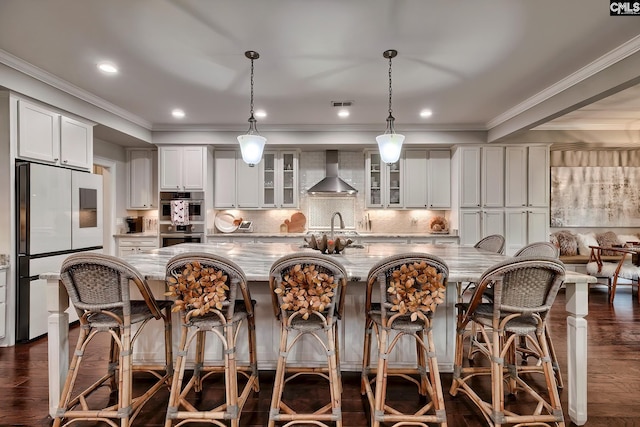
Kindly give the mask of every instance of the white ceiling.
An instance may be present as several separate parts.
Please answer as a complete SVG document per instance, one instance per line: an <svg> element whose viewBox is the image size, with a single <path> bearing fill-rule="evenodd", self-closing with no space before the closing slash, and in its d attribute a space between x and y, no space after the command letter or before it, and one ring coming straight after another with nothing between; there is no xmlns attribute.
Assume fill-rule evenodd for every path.
<svg viewBox="0 0 640 427"><path fill-rule="evenodd" d="M531 105L543 92L551 96L560 82L578 83L577 73L626 43L633 55L640 49L640 22L637 17L611 17L603 0L453 0L449 1L429 0L107 0L52 0L44 1L0 0L0 49L16 60L25 61L76 87L71 92L88 93L102 100L101 105L150 130L165 130L178 126L245 131L249 110L249 60L244 57L245 50L257 50L261 56L255 63L255 108L267 110L268 116L258 120L258 129L326 129L344 126L383 131L388 107L388 61L381 56L385 49L398 49L399 55L393 61L393 109L397 129L489 130ZM553 128L605 125L625 129L640 129L640 90L637 86L544 125ZM338 118L330 101L355 101L348 120ZM95 69L99 60L109 60L121 67L118 76L104 76ZM172 108L182 108L188 116L179 121L170 116ZM432 118L422 119L418 114L424 107L434 110ZM620 89L608 88L607 95Z"/></svg>

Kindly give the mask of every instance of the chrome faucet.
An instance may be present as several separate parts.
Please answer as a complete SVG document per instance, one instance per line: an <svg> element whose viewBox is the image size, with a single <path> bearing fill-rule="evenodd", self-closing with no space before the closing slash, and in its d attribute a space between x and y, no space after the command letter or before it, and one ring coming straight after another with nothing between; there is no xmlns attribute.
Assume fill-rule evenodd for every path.
<svg viewBox="0 0 640 427"><path fill-rule="evenodd" d="M336 216L338 216L340 221L340 228L342 229L346 228L344 223L343 218L340 212L337 211L332 214L331 219L330 239L334 241L334 221Z"/></svg>

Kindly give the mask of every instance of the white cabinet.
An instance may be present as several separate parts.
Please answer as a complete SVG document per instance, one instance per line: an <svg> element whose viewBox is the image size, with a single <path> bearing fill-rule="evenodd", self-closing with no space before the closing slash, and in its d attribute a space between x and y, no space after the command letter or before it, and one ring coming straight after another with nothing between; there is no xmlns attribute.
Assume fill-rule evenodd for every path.
<svg viewBox="0 0 640 427"><path fill-rule="evenodd" d="M207 148L203 146L159 146L160 168L160 191L204 191L207 163Z"/></svg>
<svg viewBox="0 0 640 427"><path fill-rule="evenodd" d="M482 154L481 183L482 187L482 207L504 207L504 148L500 146L495 147L482 147Z"/></svg>
<svg viewBox="0 0 640 427"><path fill-rule="evenodd" d="M152 250L158 247L158 238L154 236L128 236L118 238L118 257L126 259L127 255L132 255L144 253L148 253Z"/></svg>
<svg viewBox="0 0 640 427"><path fill-rule="evenodd" d="M549 240L549 213L548 209L540 208L538 209L529 209L525 210L519 209L508 209L506 212L506 219L505 223L506 229L506 254L511 255L524 246L530 243Z"/></svg>
<svg viewBox="0 0 640 427"><path fill-rule="evenodd" d="M404 166L404 176L405 180L404 185L404 206L408 208L426 208L429 204L429 191L432 185L432 179L430 172L427 150L408 149L405 151Z"/></svg>
<svg viewBox="0 0 640 427"><path fill-rule="evenodd" d="M366 151L365 169L366 173L365 175L366 207L371 208L379 207L390 208L400 208L404 207L403 188L405 184L404 179L404 158L400 158L397 163L387 164L382 161L377 150L376 151ZM426 190L426 175L425 178L425 183L416 187L422 187L423 191Z"/></svg>
<svg viewBox="0 0 640 427"><path fill-rule="evenodd" d="M216 208L253 209L260 207L261 193L260 167L251 167L242 160L241 153L235 150L216 150L214 158L214 204Z"/></svg>
<svg viewBox="0 0 640 427"><path fill-rule="evenodd" d="M451 158L449 150L431 150L428 154L429 158L427 171L428 175L427 181L428 195L428 207L431 209L449 209L451 206ZM410 176L408 166L404 177ZM410 187L406 186L407 190Z"/></svg>
<svg viewBox="0 0 640 427"><path fill-rule="evenodd" d="M7 292L6 269L0 269L0 338L4 338L6 335L6 294Z"/></svg>
<svg viewBox="0 0 640 427"><path fill-rule="evenodd" d="M39 161L55 165L91 170L93 162L93 126L65 116L25 100L18 99L18 126L17 130L18 142L18 157L20 158Z"/></svg>
<svg viewBox="0 0 640 427"><path fill-rule="evenodd" d="M460 197L460 207L480 207L481 203L480 183L481 163L481 154L480 147L461 147L459 155L460 161L460 187L459 191Z"/></svg>
<svg viewBox="0 0 640 427"><path fill-rule="evenodd" d="M547 146L508 146L506 150L505 207L545 207L549 205L549 151Z"/></svg>
<svg viewBox="0 0 640 427"><path fill-rule="evenodd" d="M150 149L128 149L127 152L127 209L136 210L141 210L158 209L158 204L157 199L158 195L157 186L157 151Z"/></svg>
<svg viewBox="0 0 640 427"><path fill-rule="evenodd" d="M487 236L494 234L504 235L505 231L504 209L462 209L459 216L460 220L459 228L460 240L460 245L470 246L474 246L478 241Z"/></svg>
<svg viewBox="0 0 640 427"><path fill-rule="evenodd" d="M297 208L299 203L298 194L298 173L299 151L268 151L263 153L263 160L259 165L260 169L261 185L262 192L261 205L262 208Z"/></svg>

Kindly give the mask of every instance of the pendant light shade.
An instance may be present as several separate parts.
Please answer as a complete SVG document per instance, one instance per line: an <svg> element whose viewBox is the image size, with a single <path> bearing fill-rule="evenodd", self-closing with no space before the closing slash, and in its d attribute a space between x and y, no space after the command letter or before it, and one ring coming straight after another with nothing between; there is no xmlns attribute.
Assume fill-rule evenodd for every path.
<svg viewBox="0 0 640 427"><path fill-rule="evenodd" d="M240 145L243 161L250 166L254 166L261 161L263 150L266 142L266 138L257 134L247 134L236 137Z"/></svg>
<svg viewBox="0 0 640 427"><path fill-rule="evenodd" d="M264 147L266 142L266 138L258 134L254 112L253 92L254 86L254 60L259 59L259 54L254 51L248 51L244 53L246 57L251 60L251 78L250 83L251 87L250 100L250 116L248 120L249 124L249 130L245 135L241 135L237 137L241 150L243 161L252 167L259 163L261 160Z"/></svg>
<svg viewBox="0 0 640 427"><path fill-rule="evenodd" d="M389 78L389 104L388 111L389 115L387 119L387 126L384 134L377 136L376 140L378 144L380 156L382 161L387 164L397 162L400 156L403 142L405 138L403 134L396 134L394 126L394 121L395 119L392 114L392 60L397 54L397 50L388 50L383 53L383 57L389 59L389 70L388 74Z"/></svg>

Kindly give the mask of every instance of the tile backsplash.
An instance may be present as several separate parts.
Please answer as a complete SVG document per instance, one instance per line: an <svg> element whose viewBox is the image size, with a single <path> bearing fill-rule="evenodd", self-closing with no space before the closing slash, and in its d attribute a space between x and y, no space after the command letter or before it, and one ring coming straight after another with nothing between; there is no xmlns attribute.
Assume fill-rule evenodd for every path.
<svg viewBox="0 0 640 427"><path fill-rule="evenodd" d="M307 194L307 189L325 177L325 151L304 151L300 157L299 166L299 209L243 210L228 210L237 218L253 221L253 231L260 233L275 233L280 231L280 225L294 213L303 212L307 218L306 229L330 229L331 214L336 211L341 212L347 229L354 229L361 232L398 233L425 233L429 231L429 222L432 217L438 215L449 217L449 211L431 211L423 209L407 210L383 209L365 209L365 198L364 194L365 184L365 159L363 151L339 151L339 176L359 191L356 196L313 196ZM371 230L367 226L367 217L371 222ZM208 223L213 224L214 211Z"/></svg>

